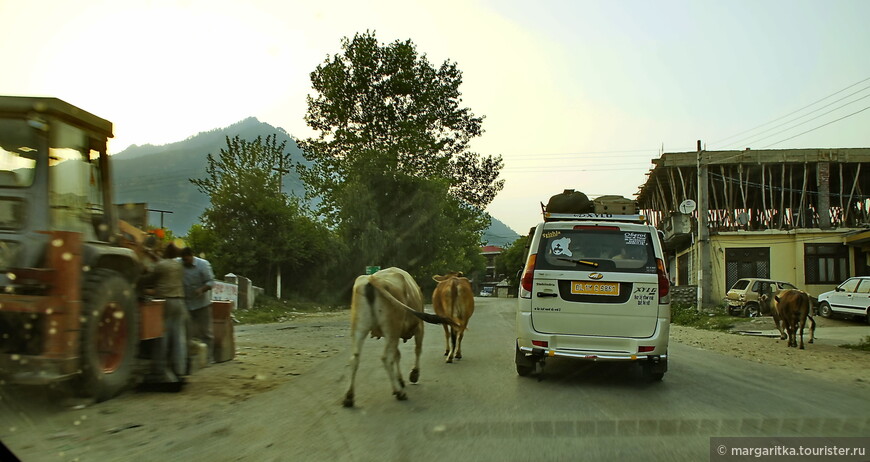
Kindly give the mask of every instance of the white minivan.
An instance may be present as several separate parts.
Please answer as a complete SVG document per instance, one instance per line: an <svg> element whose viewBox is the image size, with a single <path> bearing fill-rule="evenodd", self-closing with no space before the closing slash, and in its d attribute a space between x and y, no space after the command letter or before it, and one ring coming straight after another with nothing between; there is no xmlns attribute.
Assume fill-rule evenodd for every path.
<svg viewBox="0 0 870 462"><path fill-rule="evenodd" d="M529 253L520 283L517 314L516 369L519 375L524 376L540 370L546 357L563 357L589 361L624 361L638 363L648 380L661 380L667 370L670 317L670 284L664 261L662 244L658 231L639 215L573 214L545 214L545 220L531 230Z"/></svg>

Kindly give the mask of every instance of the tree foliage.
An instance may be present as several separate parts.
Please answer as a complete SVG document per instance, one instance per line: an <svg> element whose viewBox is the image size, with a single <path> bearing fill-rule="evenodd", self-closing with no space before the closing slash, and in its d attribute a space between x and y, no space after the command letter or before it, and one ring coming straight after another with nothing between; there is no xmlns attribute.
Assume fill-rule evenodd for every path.
<svg viewBox="0 0 870 462"><path fill-rule="evenodd" d="M202 215L202 228L191 229L188 238L191 242L208 248L194 248L198 251L206 251L215 268L216 274L231 272L249 277L270 292L274 292L276 271L281 267L282 279L294 281L293 287L305 287L297 284L313 274L312 267L316 266L329 245L329 232L309 217L297 198L288 196L280 190L282 172L277 169L291 164L290 155L284 152L286 143L277 143L274 134L263 140L260 136L251 142L238 137L226 138L227 147L221 149L218 157L208 154L205 178L189 180L202 192L210 196L211 204Z"/></svg>
<svg viewBox="0 0 870 462"><path fill-rule="evenodd" d="M511 287L518 287L519 283L518 272L522 270L526 262L527 252L527 248L529 241L529 236L521 236L500 254L496 260L496 270L497 274L504 274Z"/></svg>
<svg viewBox="0 0 870 462"><path fill-rule="evenodd" d="M299 168L309 196L319 200L321 214L338 232L354 255L348 258L368 264L399 265L428 279L427 271L466 270L482 264L478 249L481 231L489 224L482 211L503 187L503 180L497 180L502 164L501 156L486 157L468 151L469 140L482 134L482 120L461 104L462 75L454 62L446 61L435 68L410 40L380 45L373 31L342 39L342 53L329 57L310 74L315 95L309 95L306 122L320 134L299 143L311 165Z"/></svg>

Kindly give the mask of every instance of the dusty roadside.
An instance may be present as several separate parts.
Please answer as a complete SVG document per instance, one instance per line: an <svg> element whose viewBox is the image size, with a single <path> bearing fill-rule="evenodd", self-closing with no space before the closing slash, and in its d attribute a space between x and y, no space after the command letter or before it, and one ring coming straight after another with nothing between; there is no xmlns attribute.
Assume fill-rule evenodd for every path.
<svg viewBox="0 0 870 462"><path fill-rule="evenodd" d="M834 329L857 325L846 321L832 320L816 317L817 325L816 336L818 340L812 344L805 344L805 350L786 347L786 341L776 338L706 330L674 325L671 326L671 341L777 367L785 368L835 382L870 388L870 352L852 350L840 347L828 340ZM734 330L748 332L767 332L775 329L772 317L763 317L749 321L738 320ZM807 329L804 337L806 342L810 337Z"/></svg>

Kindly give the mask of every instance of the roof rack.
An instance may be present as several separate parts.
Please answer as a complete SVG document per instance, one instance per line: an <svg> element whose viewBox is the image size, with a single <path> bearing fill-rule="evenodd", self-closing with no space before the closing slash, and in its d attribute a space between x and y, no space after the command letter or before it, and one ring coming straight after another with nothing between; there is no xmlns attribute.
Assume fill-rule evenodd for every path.
<svg viewBox="0 0 870 462"><path fill-rule="evenodd" d="M640 214L630 215L622 215L591 213L582 213L578 214L564 213L555 213L543 212L544 220L546 222L557 221L570 221L575 220L579 221L583 220L596 221L606 221L621 222L642 223L646 223L646 217Z"/></svg>

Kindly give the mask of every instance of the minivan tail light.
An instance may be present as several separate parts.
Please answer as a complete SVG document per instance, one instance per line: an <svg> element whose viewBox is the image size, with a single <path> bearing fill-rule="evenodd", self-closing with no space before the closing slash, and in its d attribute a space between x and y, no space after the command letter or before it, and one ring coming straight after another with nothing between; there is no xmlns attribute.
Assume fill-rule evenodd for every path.
<svg viewBox="0 0 870 462"><path fill-rule="evenodd" d="M536 254L530 254L528 258L523 276L522 275L521 285L524 290L531 293L533 286L533 277L535 268L536 260Z"/></svg>
<svg viewBox="0 0 870 462"><path fill-rule="evenodd" d="M659 259L656 259L657 265L658 283L659 299L659 303L666 303L666 297L668 296L670 288L670 283L669 279L663 260Z"/></svg>
<svg viewBox="0 0 870 462"><path fill-rule="evenodd" d="M655 350L655 346L640 346L638 349L638 353L642 353L654 351Z"/></svg>

